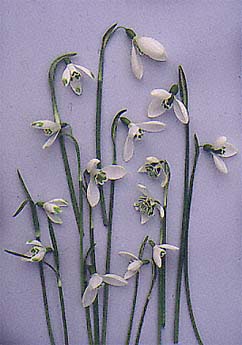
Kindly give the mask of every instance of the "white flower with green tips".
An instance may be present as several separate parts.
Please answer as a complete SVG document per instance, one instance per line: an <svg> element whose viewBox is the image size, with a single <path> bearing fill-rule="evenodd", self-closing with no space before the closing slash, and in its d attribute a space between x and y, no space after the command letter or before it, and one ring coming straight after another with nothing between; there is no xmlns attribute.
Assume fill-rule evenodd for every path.
<svg viewBox="0 0 242 345"><path fill-rule="evenodd" d="M87 288L86 288L82 297L82 304L84 308L88 307L94 302L98 292L99 288L105 284L105 283L114 286L118 287L127 285L127 281L123 278L120 276L113 274L109 274L101 275L97 273L94 273L91 277L88 284Z"/></svg>
<svg viewBox="0 0 242 345"><path fill-rule="evenodd" d="M93 73L88 69L82 66L71 63L69 63L66 67L62 75L62 81L63 83L67 88L68 84L76 95L81 95L83 90L82 85L81 78L83 77L83 73L85 74L92 79L96 79Z"/></svg>
<svg viewBox="0 0 242 345"><path fill-rule="evenodd" d="M152 157L147 157L145 162L137 171L141 173L145 173L149 176L153 178L157 178L161 176L162 174L162 178L161 187L163 188L169 183L170 175L170 170L167 162L163 160L159 160L158 158L154 157L150 156Z"/></svg>
<svg viewBox="0 0 242 345"><path fill-rule="evenodd" d="M51 249L44 246L43 246L41 242L37 240L31 240L26 242L27 245L32 245L32 247L26 254L25 253L23 258L22 256L22 260L28 262L39 262L43 260L45 256L45 254Z"/></svg>
<svg viewBox="0 0 242 345"><path fill-rule="evenodd" d="M175 114L177 118L181 123L186 124L189 122L189 117L188 112L185 106L181 101L176 98L176 95L178 91L178 89L177 85L173 85L170 90L169 92L163 89L155 89L151 91L152 100L148 108L148 117L150 118L154 118L159 116L163 114L167 111L173 108Z"/></svg>
<svg viewBox="0 0 242 345"><path fill-rule="evenodd" d="M131 56L131 67L134 74L137 79L141 79L143 76L143 66L141 58L142 55L145 55L154 60L159 61L166 61L167 55L164 46L158 41L150 37L141 36L137 35L132 29L126 29L126 34L130 37L132 41Z"/></svg>
<svg viewBox="0 0 242 345"><path fill-rule="evenodd" d="M125 176L126 174L126 169L119 165L109 165L105 167L100 169L98 168L97 167L100 162L100 160L96 159L91 159L87 165L86 169L87 171L90 175L90 179L87 190L87 198L89 203L91 207L95 207L98 203L100 199L100 194L99 190L98 185L102 185L109 180L116 180L121 178Z"/></svg>
<svg viewBox="0 0 242 345"><path fill-rule="evenodd" d="M213 159L216 167L219 171L225 174L228 174L228 170L226 165L222 158L228 158L233 156L237 154L238 152L237 148L235 148L232 144L227 141L227 137L223 136L219 136L221 137L218 137L214 144L204 144L203 147L204 150L212 154Z"/></svg>
<svg viewBox="0 0 242 345"><path fill-rule="evenodd" d="M167 244L162 244L158 245L154 245L153 250L153 259L157 267L160 268L162 267L162 258L167 254L166 251L169 250L175 251L179 250L179 248L175 246Z"/></svg>
<svg viewBox="0 0 242 345"><path fill-rule="evenodd" d="M143 261L138 258L138 257L133 254L129 252L124 251L120 251L119 254L119 255L126 256L129 260L130 262L127 268L127 271L124 276L124 279L129 279L135 275L135 274L139 272L140 269L143 264Z"/></svg>
<svg viewBox="0 0 242 345"><path fill-rule="evenodd" d="M143 195L139 197L137 202L135 203L134 204L135 209L140 212L141 216L141 224L145 224L150 218L151 217L155 215L155 210L158 210L160 218L164 218L164 210L159 200L153 198L153 197L147 188L147 187L141 184L138 184L138 188L140 192L142 192Z"/></svg>
<svg viewBox="0 0 242 345"><path fill-rule="evenodd" d="M50 147L54 142L56 140L61 129L61 125L58 123L52 121L46 120L40 120L32 123L31 126L34 128L43 130L44 134L49 137L49 138L43 146L43 149Z"/></svg>
<svg viewBox="0 0 242 345"><path fill-rule="evenodd" d="M68 202L66 200L62 199L54 199L43 203L43 205L42 206L48 217L52 222L58 224L62 224L63 222L61 218L59 216L62 212L61 206L62 207L68 206Z"/></svg>
<svg viewBox="0 0 242 345"><path fill-rule="evenodd" d="M124 161L128 161L133 157L134 149L134 141L139 140L141 140L145 132L157 133L165 129L165 124L159 121L151 121L138 123L134 123L125 117L120 117L121 121L127 126L128 130L128 134L124 144L123 157Z"/></svg>

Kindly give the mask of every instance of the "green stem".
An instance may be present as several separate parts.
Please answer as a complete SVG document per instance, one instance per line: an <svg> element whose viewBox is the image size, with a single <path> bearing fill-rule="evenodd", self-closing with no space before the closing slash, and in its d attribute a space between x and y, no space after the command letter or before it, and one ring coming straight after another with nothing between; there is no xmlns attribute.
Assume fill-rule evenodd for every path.
<svg viewBox="0 0 242 345"><path fill-rule="evenodd" d="M128 345L129 345L130 341L133 324L135 310L136 306L138 289L139 285L139 272L137 272L136 276L134 292L133 297L132 307L130 315L129 323L128 328L126 340L125 344ZM139 254L138 256L141 261L143 257L143 252L148 239L148 236L146 236L143 241L140 247Z"/></svg>
<svg viewBox="0 0 242 345"><path fill-rule="evenodd" d="M55 342L53 334L52 328L49 311L48 302L47 296L45 279L43 267L43 263L39 261L39 268L41 284L43 301L45 313L46 321L48 332L50 343L51 345L55 345ZM17 170L17 173L25 193L27 198L29 199L30 207L31 205L31 210L33 225L35 233L35 236L36 240L40 240L40 228L37 211L36 206L27 187L21 174L19 170Z"/></svg>
<svg viewBox="0 0 242 345"><path fill-rule="evenodd" d="M176 287L175 306L174 331L174 344L178 343L179 337L179 323L180 309L181 289L182 273L184 261L185 253L185 238L186 224L187 220L186 217L188 205L189 176L189 168L190 146L190 136L189 123L185 125L185 154L184 177L184 183L183 204L183 208L182 225L180 241L180 247L178 264L177 277ZM181 66L179 66L179 86L181 98L186 108L188 109L188 93L186 80L184 72Z"/></svg>
<svg viewBox="0 0 242 345"><path fill-rule="evenodd" d="M103 83L104 63L104 59L105 49L109 40L114 32L117 25L117 22L110 27L108 29L105 33L102 38L102 42L99 57L98 77L97 84L96 107L96 158L100 160L101 163L101 129L102 101ZM99 186L100 194L100 201L102 213L103 220L103 224L107 227L108 223L104 194L102 186ZM100 169L101 165L99 165Z"/></svg>
<svg viewBox="0 0 242 345"><path fill-rule="evenodd" d="M53 226L51 220L47 217L48 220L49 232L53 248L53 252L54 258L57 274L57 283L59 295L60 304L61 308L62 318L65 345L69 345L68 334L67 324L65 310L64 296L63 292L62 285L59 284L60 280L60 269L59 258L58 247L57 243Z"/></svg>
<svg viewBox="0 0 242 345"><path fill-rule="evenodd" d="M152 267L152 277L150 287L146 297L146 301L145 301L143 309L139 323L138 328L137 335L136 333L135 345L137 345L139 344L139 340L140 338L143 325L145 316L147 309L151 296L155 281L156 277L156 267L153 262L154 261L151 261Z"/></svg>
<svg viewBox="0 0 242 345"><path fill-rule="evenodd" d="M96 273L97 271L96 263L95 250L95 246L94 231L94 227L92 215L92 208L89 204L89 230L90 244L90 248L92 248L91 252L90 253L91 259L91 263ZM94 343L95 345L99 345L100 344L100 340L99 321L99 303L98 294L93 304L93 310L94 330Z"/></svg>

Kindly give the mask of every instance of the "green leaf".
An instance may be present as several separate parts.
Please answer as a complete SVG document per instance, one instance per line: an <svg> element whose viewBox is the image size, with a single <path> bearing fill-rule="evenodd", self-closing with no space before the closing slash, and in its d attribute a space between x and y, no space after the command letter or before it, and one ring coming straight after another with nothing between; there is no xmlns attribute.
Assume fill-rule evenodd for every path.
<svg viewBox="0 0 242 345"><path fill-rule="evenodd" d="M188 92L186 78L183 68L180 64L178 68L179 80L179 86L181 99L186 108L188 109Z"/></svg>
<svg viewBox="0 0 242 345"><path fill-rule="evenodd" d="M20 212L21 214L21 212L27 204L29 201L29 199L25 199L19 206L18 208L13 215L13 217L16 217Z"/></svg>
<svg viewBox="0 0 242 345"><path fill-rule="evenodd" d="M115 143L117 131L118 122L121 115L127 111L127 109L123 109L121 110L114 116L111 127L111 135L113 143Z"/></svg>

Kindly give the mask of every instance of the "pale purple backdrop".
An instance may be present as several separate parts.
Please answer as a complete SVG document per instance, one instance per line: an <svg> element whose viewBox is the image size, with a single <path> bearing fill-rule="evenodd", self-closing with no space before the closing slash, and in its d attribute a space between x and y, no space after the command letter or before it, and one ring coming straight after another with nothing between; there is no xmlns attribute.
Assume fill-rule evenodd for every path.
<svg viewBox="0 0 242 345"><path fill-rule="evenodd" d="M14 220L11 215L24 197L15 169L20 168L35 200L62 197L70 200L58 143L45 152L41 147L45 139L41 133L30 128L30 123L35 120L52 118L51 105L46 73L53 58L64 52L77 51L78 55L74 61L91 69L97 76L98 54L102 33L114 22L133 28L140 34L156 38L166 46L169 59L165 64L143 58L145 74L142 81L135 80L130 69L130 42L122 31L114 35L106 51L103 103L103 165L111 163L111 142L109 134L111 119L117 111L124 107L128 108L127 116L136 121L145 121L150 91L155 88L167 88L177 80L177 65L183 64L188 79L191 122L191 133L197 132L201 142L212 142L220 135L225 135L241 150L240 85L240 0L163 1L91 1L3 0L1 8L2 22L1 88L2 92L1 121L1 247L25 252L25 241L33 238L30 211L26 210ZM228 159L229 175L223 175L216 170L211 157L202 152L195 181L190 234L190 269L192 300L199 329L206 345L238 345L242 343L241 248L242 223L241 186L241 155ZM168 242L179 246L182 200L184 143L184 129L171 112L159 118L168 125L164 132L145 136L144 140L136 145L134 158L126 166L128 173L124 180L117 183L115 206L111 271L122 275L128 262L116 254L122 249L136 253L144 235L149 234L156 240L158 236L158 219L151 219L147 225L140 226L139 216L132 206L138 195L135 185L139 182L149 185L158 199L162 196L157 188L158 184L135 172L147 156L154 155L169 161L172 171L168 215ZM45 345L49 344L43 308L38 267L21 262L18 258L6 255L1 248L1 304L0 345ZM61 268L70 340L70 345L87 344L84 316L80 301L78 235L70 206L63 214L64 225L55 227L61 258ZM71 123L81 146L83 167L95 154L95 101L96 83L85 78L83 95L79 98L62 86L60 78L64 65L57 72L57 96L62 120ZM111 288L108 330L108 345L124 344L135 280L131 280L126 288ZM172 344L174 301L178 253L170 253L167 257L167 325L163 336L164 344ZM61 319L55 279L52 273L46 270L47 287L56 344L63 344ZM156 345L156 289L147 311L140 345ZM188 315L183 288L180 329L180 345L195 345L196 341ZM98 206L95 212L98 265L98 271L103 274L106 232L101 224L100 211ZM135 331L150 278L150 270L145 266L141 276L139 305L135 319ZM118 162L123 165L121 153L126 134L125 128L120 126L118 137ZM43 244L49 244L47 226L44 216L40 214ZM75 154L72 146L68 145L72 165L75 169Z"/></svg>

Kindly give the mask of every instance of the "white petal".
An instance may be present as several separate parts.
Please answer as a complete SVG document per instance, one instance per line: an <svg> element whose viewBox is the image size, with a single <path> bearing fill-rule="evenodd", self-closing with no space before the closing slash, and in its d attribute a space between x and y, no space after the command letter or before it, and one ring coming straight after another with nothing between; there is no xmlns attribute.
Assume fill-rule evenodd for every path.
<svg viewBox="0 0 242 345"><path fill-rule="evenodd" d="M92 79L95 79L95 77L93 73L88 69L80 65L75 65L75 67L81 71L82 72L83 72Z"/></svg>
<svg viewBox="0 0 242 345"><path fill-rule="evenodd" d="M153 198L152 197L148 189L145 185L139 184L137 186L138 190L142 192L145 196L149 197Z"/></svg>
<svg viewBox="0 0 242 345"><path fill-rule="evenodd" d="M155 60L160 61L166 61L167 57L164 46L161 43L154 39L149 37L139 36L138 35L135 39L138 46L141 51L142 52L146 55Z"/></svg>
<svg viewBox="0 0 242 345"><path fill-rule="evenodd" d="M141 166L137 171L138 172L146 172L145 164Z"/></svg>
<svg viewBox="0 0 242 345"><path fill-rule="evenodd" d="M82 303L83 307L87 307L91 305L94 302L97 295L98 290L96 289L92 289L89 287L88 286L84 292L82 299Z"/></svg>
<svg viewBox="0 0 242 345"><path fill-rule="evenodd" d="M155 206L158 208L160 215L161 218L164 218L164 210L162 206L160 205Z"/></svg>
<svg viewBox="0 0 242 345"><path fill-rule="evenodd" d="M68 67L67 65L62 75L62 81L64 85L64 86L68 86L70 82L70 77L71 77L69 68Z"/></svg>
<svg viewBox="0 0 242 345"><path fill-rule="evenodd" d="M148 222L150 218L147 214L145 214L141 213L141 223L142 225Z"/></svg>
<svg viewBox="0 0 242 345"><path fill-rule="evenodd" d="M133 43L132 42L131 59L131 67L134 74L136 78L140 80L142 78L143 74L143 65L141 60L141 56L140 56L138 51L136 49Z"/></svg>
<svg viewBox="0 0 242 345"><path fill-rule="evenodd" d="M123 155L124 162L125 160L126 162L130 160L131 159L133 155L134 149L133 137L131 137L128 135L125 141Z"/></svg>
<svg viewBox="0 0 242 345"><path fill-rule="evenodd" d="M94 273L91 277L89 281L89 282L88 286L93 289L96 289L97 288L102 284L103 280L102 276L98 275L100 274Z"/></svg>
<svg viewBox="0 0 242 345"><path fill-rule="evenodd" d="M107 166L102 169L106 174L107 178L110 180L116 180L121 178L125 176L127 172L126 171L124 167L117 165L110 165L108 166Z"/></svg>
<svg viewBox="0 0 242 345"><path fill-rule="evenodd" d="M51 136L45 143L42 148L45 149L50 147L54 142L57 138L59 133L60 132L57 132Z"/></svg>
<svg viewBox="0 0 242 345"><path fill-rule="evenodd" d="M50 129L54 132L60 131L61 127L58 123L52 121L46 120L39 120L34 122L30 125L34 128L39 129Z"/></svg>
<svg viewBox="0 0 242 345"><path fill-rule="evenodd" d="M127 285L127 281L123 278L120 276L113 274L106 274L102 276L104 282L111 285L116 286L122 286Z"/></svg>
<svg viewBox="0 0 242 345"><path fill-rule="evenodd" d="M62 224L63 222L59 216L57 214L51 213L47 211L46 212L46 213L48 217L53 223L58 224Z"/></svg>
<svg viewBox="0 0 242 345"><path fill-rule="evenodd" d="M163 114L166 110L161 101L158 97L153 97L153 98L150 103L148 107L148 117L153 118L154 118Z"/></svg>
<svg viewBox="0 0 242 345"><path fill-rule="evenodd" d="M98 187L95 182L93 177L91 175L90 180L90 181L88 185L87 192L87 198L89 203L91 207L95 207L98 203L100 198L100 195Z"/></svg>
<svg viewBox="0 0 242 345"><path fill-rule="evenodd" d="M136 260L132 262L128 265L128 271L133 271L137 272L140 268L142 265L143 264L141 260L137 259L139 260Z"/></svg>
<svg viewBox="0 0 242 345"><path fill-rule="evenodd" d="M34 245L39 247L43 247L42 243L40 241L36 240L30 240L25 243L27 244Z"/></svg>
<svg viewBox="0 0 242 345"><path fill-rule="evenodd" d="M138 271L127 271L124 276L124 279L127 279L125 280L129 279L134 276L137 272Z"/></svg>
<svg viewBox="0 0 242 345"><path fill-rule="evenodd" d="M48 202L51 203L52 203L56 205L61 207L68 206L68 202L66 200L62 199L53 199Z"/></svg>
<svg viewBox="0 0 242 345"><path fill-rule="evenodd" d="M162 244L160 245L159 246L159 247L164 249L175 250L175 251L180 249L176 246L171 245L167 244Z"/></svg>
<svg viewBox="0 0 242 345"><path fill-rule="evenodd" d="M96 170L97 166L100 162L100 160L98 159L93 159L89 161L86 167L86 171L87 169L88 173L92 173L91 172Z"/></svg>
<svg viewBox="0 0 242 345"><path fill-rule="evenodd" d="M46 249L45 248L41 248L41 249L38 253L33 256L32 255L31 261L34 262L39 262L43 260L46 253Z"/></svg>
<svg viewBox="0 0 242 345"><path fill-rule="evenodd" d="M138 123L135 124L143 130L149 132L158 132L163 131L166 125L163 123L159 121L150 121L146 122Z"/></svg>
<svg viewBox="0 0 242 345"><path fill-rule="evenodd" d="M159 247L160 246L155 245L153 248L153 259L155 263L157 266L157 267L161 268L162 266L162 260L160 255L161 251Z"/></svg>
<svg viewBox="0 0 242 345"><path fill-rule="evenodd" d="M123 251L121 251L117 254L122 255L130 257L128 258L130 259L139 260L139 258L133 254L129 252Z"/></svg>
<svg viewBox="0 0 242 345"><path fill-rule="evenodd" d="M147 163L160 163L160 160L158 158L151 156L149 157L147 157L146 160Z"/></svg>
<svg viewBox="0 0 242 345"><path fill-rule="evenodd" d="M82 87L81 78L77 79L75 77L70 81L70 85L74 93L79 96L80 94L81 96L83 89L82 91Z"/></svg>
<svg viewBox="0 0 242 345"><path fill-rule="evenodd" d="M159 98L161 101L166 100L170 98L172 94L166 90L162 89L155 89L151 91L151 96L153 96Z"/></svg>
<svg viewBox="0 0 242 345"><path fill-rule="evenodd" d="M227 137L225 136L221 136L217 138L214 144L215 147L217 148L221 148L227 141Z"/></svg>
<svg viewBox="0 0 242 345"><path fill-rule="evenodd" d="M225 147L225 153L221 155L224 159L225 158L231 157L237 154L238 153L238 149L234 147L231 143L226 142L224 145Z"/></svg>
<svg viewBox="0 0 242 345"><path fill-rule="evenodd" d="M175 114L179 121L180 121L184 124L187 124L189 122L189 118L187 110L184 104L175 97L174 96L173 106Z"/></svg>
<svg viewBox="0 0 242 345"><path fill-rule="evenodd" d="M226 165L222 159L223 158L221 158L217 155L213 153L212 154L214 161L215 164L218 170L223 173L226 174L228 173L228 169L227 169Z"/></svg>

